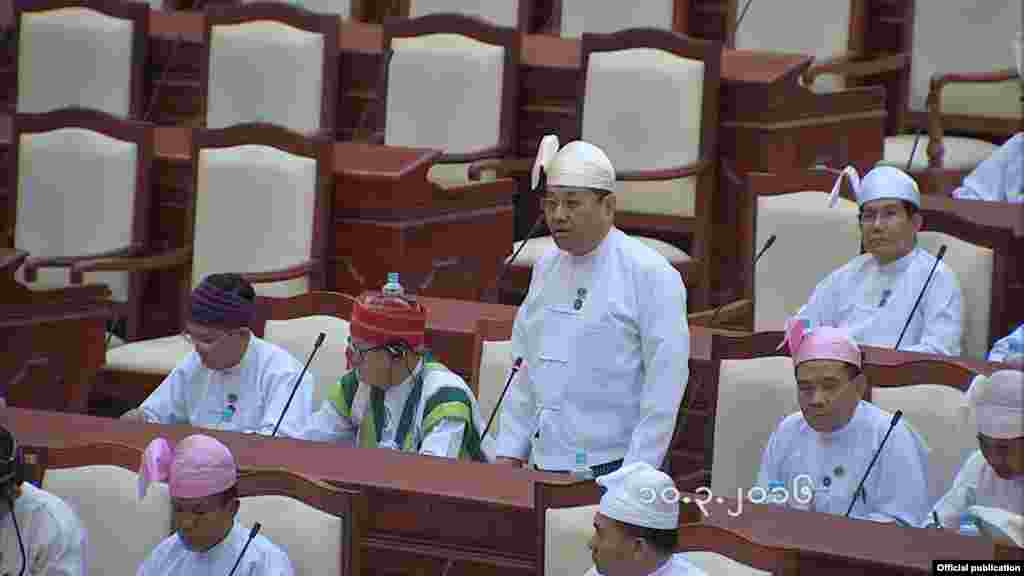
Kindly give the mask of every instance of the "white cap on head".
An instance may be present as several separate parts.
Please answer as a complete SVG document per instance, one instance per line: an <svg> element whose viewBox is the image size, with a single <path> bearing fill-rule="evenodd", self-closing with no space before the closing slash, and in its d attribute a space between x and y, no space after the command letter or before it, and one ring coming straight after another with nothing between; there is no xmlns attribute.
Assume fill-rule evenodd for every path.
<svg viewBox="0 0 1024 576"><path fill-rule="evenodd" d="M569 143L559 149L559 138L554 135L547 135L542 139L532 171L531 187L535 189L539 182L541 169L543 168L548 186L560 186L588 188L614 192L615 172L611 162L605 153L599 148L589 143L578 140Z"/></svg>
<svg viewBox="0 0 1024 576"><path fill-rule="evenodd" d="M829 205L834 206L838 200L839 191L844 177L848 178L857 200L859 207L870 201L881 199L894 199L907 201L919 208L921 204L920 193L917 184L912 177L898 168L890 166L877 166L870 171L861 179L854 166L847 166L839 175L829 196Z"/></svg>
<svg viewBox="0 0 1024 576"><path fill-rule="evenodd" d="M980 375L974 379L967 393L968 402L975 410L978 432L987 437L998 439L1012 439L1024 437L1024 372L1016 370L1000 370L989 376Z"/></svg>
<svg viewBox="0 0 1024 576"><path fill-rule="evenodd" d="M679 496L674 483L668 475L655 469L645 462L636 462L609 474L596 478L597 483L607 489L600 502L599 510L602 515L627 524L662 530L670 530L678 528L679 514Z"/></svg>

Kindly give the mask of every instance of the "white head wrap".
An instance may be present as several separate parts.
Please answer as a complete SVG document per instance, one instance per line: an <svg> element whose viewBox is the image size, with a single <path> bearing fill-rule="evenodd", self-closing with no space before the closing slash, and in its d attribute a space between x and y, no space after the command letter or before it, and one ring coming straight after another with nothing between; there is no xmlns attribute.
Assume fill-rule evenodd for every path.
<svg viewBox="0 0 1024 576"><path fill-rule="evenodd" d="M829 197L829 206L835 206L838 200L839 193L844 176L848 178L857 200L859 207L870 201L880 199L895 199L907 201L920 208L920 193L916 182L910 176L900 169L889 166L877 166L870 171L861 179L853 166L847 166L841 172L834 185Z"/></svg>
<svg viewBox="0 0 1024 576"><path fill-rule="evenodd" d="M597 483L607 489L600 502L599 511L605 516L627 524L655 529L670 530L677 528L679 519L679 494L673 481L669 476L643 462L635 462L612 473L596 478Z"/></svg>
<svg viewBox="0 0 1024 576"><path fill-rule="evenodd" d="M536 188L539 182L541 168L543 168L549 186L560 186L590 188L614 192L615 172L610 160L601 149L589 143L577 140L569 143L560 149L558 137L554 135L547 135L542 139L532 171L531 188Z"/></svg>
<svg viewBox="0 0 1024 576"><path fill-rule="evenodd" d="M1024 372L1016 370L1000 370L987 377L982 375L975 378L967 393L968 401L975 410L979 433L991 438L1002 439L1012 439L1024 437Z"/></svg>

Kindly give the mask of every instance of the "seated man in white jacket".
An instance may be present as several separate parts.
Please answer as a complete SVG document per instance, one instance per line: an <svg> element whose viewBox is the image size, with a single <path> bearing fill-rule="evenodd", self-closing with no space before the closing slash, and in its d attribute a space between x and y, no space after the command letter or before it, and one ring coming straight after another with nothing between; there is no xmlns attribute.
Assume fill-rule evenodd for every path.
<svg viewBox="0 0 1024 576"><path fill-rule="evenodd" d="M6 429L0 427L0 515L0 574L26 574L30 576L83 576L87 574L85 529L72 509L60 498L23 481L23 460L14 438Z"/></svg>
<svg viewBox="0 0 1024 576"><path fill-rule="evenodd" d="M763 452L757 483L770 494L776 487L796 485L798 478L810 478L810 498L788 501L789 505L841 516L850 511L850 517L920 526L925 522L929 508L927 476L927 451L921 439L902 422L893 425L893 415L862 399L867 381L861 370L862 352L843 329L819 327L807 332L802 322L791 320L787 329L787 342L796 367L797 393L800 411L786 417L771 436ZM868 467L878 449L880 454L869 472ZM856 491L860 480L867 473L862 490ZM882 440L892 428L884 446Z"/></svg>
<svg viewBox="0 0 1024 576"><path fill-rule="evenodd" d="M970 456L960 469L950 489L934 508L936 518L941 526L955 530L960 526L963 515L974 505L1001 509L1017 514L1024 514L1024 372L1016 370L1004 370L993 373L990 377L977 376L967 393L968 401L976 411L977 433L981 449Z"/></svg>
<svg viewBox="0 0 1024 576"><path fill-rule="evenodd" d="M237 561L238 565L235 574L249 576L292 576L294 572L290 560L284 552L262 535L256 535L245 549L251 531L235 521L240 504L237 493L238 473L234 458L229 449L217 440L206 435L193 435L183 439L173 450L164 438L156 438L147 446L141 467L140 498L144 497L146 489L151 481L167 481L172 502L174 533L163 540L140 565L136 576L220 576L229 574Z"/></svg>
<svg viewBox="0 0 1024 576"><path fill-rule="evenodd" d="M287 350L252 335L249 328L255 312L255 291L248 281L236 274L214 274L207 277L193 290L184 333L195 349L183 359L139 408L127 412L122 418L166 424L187 424L208 428L265 434L272 433L303 367ZM307 371L282 421L278 436L301 437L312 410L313 376Z"/></svg>
<svg viewBox="0 0 1024 576"><path fill-rule="evenodd" d="M673 554L677 543L680 507L677 488L669 476L653 468L645 462L639 461L597 478L597 483L606 489L594 518L595 533L589 544L595 564L585 576L704 576L705 572L686 559L686 553Z"/></svg>

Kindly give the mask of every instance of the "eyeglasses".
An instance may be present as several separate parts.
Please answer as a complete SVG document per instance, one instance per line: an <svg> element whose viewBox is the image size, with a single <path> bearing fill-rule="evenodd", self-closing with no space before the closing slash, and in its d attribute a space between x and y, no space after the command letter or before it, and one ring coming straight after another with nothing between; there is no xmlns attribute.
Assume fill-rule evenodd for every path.
<svg viewBox="0 0 1024 576"><path fill-rule="evenodd" d="M540 200L541 209L546 213L553 213L561 206L568 212L573 212L583 207L588 202L583 200L579 197L573 197L564 199L560 199L552 195L545 195ZM593 194L597 202L608 196L608 193L602 192L597 192Z"/></svg>
<svg viewBox="0 0 1024 576"><path fill-rule="evenodd" d="M858 218L861 224L865 225L873 223L877 220L884 224L888 224L899 218L903 213L902 209L898 208L887 208L880 211L868 210L861 211Z"/></svg>
<svg viewBox="0 0 1024 576"><path fill-rule="evenodd" d="M179 502L173 502L172 506L173 514L191 516L207 516L220 511L224 509L225 502L223 498L220 497L208 500L191 505L183 505Z"/></svg>
<svg viewBox="0 0 1024 576"><path fill-rule="evenodd" d="M221 332L213 338L199 339L192 335L187 330L182 332L182 337L194 347L210 350L218 346L231 335L234 331Z"/></svg>
<svg viewBox="0 0 1024 576"><path fill-rule="evenodd" d="M349 361L352 366L356 366L362 363L368 354L374 351L385 349L388 344L360 348L353 342L351 337L348 337L347 346Z"/></svg>

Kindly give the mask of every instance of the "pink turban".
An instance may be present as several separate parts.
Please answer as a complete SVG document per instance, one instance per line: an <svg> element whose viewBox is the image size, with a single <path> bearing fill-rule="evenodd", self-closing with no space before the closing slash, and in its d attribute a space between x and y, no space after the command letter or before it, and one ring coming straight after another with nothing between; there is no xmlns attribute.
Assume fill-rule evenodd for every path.
<svg viewBox="0 0 1024 576"><path fill-rule="evenodd" d="M790 318L787 322L785 341L796 366L808 360L838 360L861 368L861 350L844 329L827 326L820 326L810 330L806 328L804 321L798 318Z"/></svg>
<svg viewBox="0 0 1024 576"><path fill-rule="evenodd" d="M139 498L144 497L149 484L154 481L169 481L170 496L174 498L200 498L224 492L236 484L238 475L234 457L226 446L212 437L198 434L184 438L172 451L167 439L157 438L151 441L145 450L139 472Z"/></svg>

